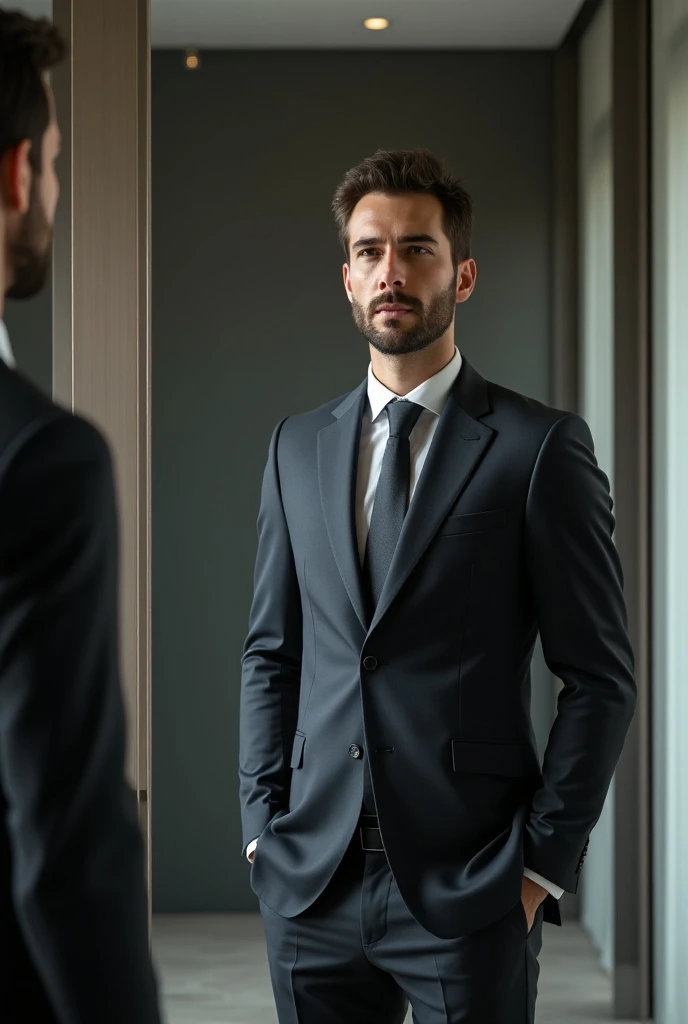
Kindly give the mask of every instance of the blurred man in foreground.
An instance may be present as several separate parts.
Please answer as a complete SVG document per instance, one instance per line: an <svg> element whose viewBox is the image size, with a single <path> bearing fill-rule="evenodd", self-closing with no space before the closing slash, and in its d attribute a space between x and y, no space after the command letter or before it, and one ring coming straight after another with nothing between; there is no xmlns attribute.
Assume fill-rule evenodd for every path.
<svg viewBox="0 0 688 1024"><path fill-rule="evenodd" d="M125 781L125 723L118 666L118 571L116 506L110 455L105 441L92 425L60 408L16 372L3 314L4 298L27 299L39 292L46 279L59 188L54 165L61 143L47 72L64 57L65 46L52 24L0 9L0 1020L5 1024L154 1024L159 1021L156 984L149 954L143 849L134 795Z"/></svg>

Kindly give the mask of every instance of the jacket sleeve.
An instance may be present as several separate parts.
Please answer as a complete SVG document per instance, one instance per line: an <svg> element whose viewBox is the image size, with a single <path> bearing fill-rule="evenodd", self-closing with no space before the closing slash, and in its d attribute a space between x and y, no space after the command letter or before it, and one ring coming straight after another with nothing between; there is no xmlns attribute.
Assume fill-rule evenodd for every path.
<svg viewBox="0 0 688 1024"><path fill-rule="evenodd" d="M525 835L524 854L527 867L575 893L589 835L599 817L635 708L634 658L628 636L621 564L613 540L614 521L608 480L596 463L591 433L582 418L567 414L552 426L542 446L534 468L526 508L526 544L528 567L545 659L551 671L562 681L557 711L544 756L542 787L535 793Z"/></svg>
<svg viewBox="0 0 688 1024"><path fill-rule="evenodd" d="M125 720L118 665L118 574L116 505L109 449L97 430L84 420L63 415L44 423L18 447L0 479L0 782L8 808L6 822L12 853L13 905L29 951L60 1024L158 1024L156 982L149 955L143 847L134 795L125 780Z"/></svg>
<svg viewBox="0 0 688 1024"><path fill-rule="evenodd" d="M258 546L255 569L254 593L242 664L240 731L240 792L243 832L243 848L260 835L275 814L288 808L290 781L290 759L298 712L302 651L302 606L291 543L282 501L278 461L279 440L284 421L274 431L264 475L258 524Z"/></svg>

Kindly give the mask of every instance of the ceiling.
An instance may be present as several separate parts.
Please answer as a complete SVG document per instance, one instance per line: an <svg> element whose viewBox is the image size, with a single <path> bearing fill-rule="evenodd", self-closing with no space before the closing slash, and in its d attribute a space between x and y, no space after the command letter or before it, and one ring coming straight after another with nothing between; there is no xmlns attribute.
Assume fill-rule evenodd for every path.
<svg viewBox="0 0 688 1024"><path fill-rule="evenodd" d="M471 48L553 48L559 45L584 0L152 0L152 45L160 47L251 48L388 49ZM2 0L8 6L18 6L30 13L51 13L51 0ZM372 32L363 27L363 19L380 15L391 22L390 28L382 32Z"/></svg>

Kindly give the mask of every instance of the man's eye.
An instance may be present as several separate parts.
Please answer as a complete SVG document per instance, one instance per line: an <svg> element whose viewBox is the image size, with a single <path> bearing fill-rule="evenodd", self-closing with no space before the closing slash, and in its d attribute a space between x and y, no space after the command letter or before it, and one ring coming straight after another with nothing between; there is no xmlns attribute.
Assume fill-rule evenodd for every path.
<svg viewBox="0 0 688 1024"><path fill-rule="evenodd" d="M415 254L429 254L430 252L427 248L420 246L410 246L407 251L407 252ZM363 257L376 254L376 250L372 249L365 249L363 250L359 250L358 257Z"/></svg>

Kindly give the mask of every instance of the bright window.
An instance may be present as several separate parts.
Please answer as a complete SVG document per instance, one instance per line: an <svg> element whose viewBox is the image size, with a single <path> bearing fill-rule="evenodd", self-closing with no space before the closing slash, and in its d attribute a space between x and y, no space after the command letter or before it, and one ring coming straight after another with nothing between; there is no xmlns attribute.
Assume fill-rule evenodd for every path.
<svg viewBox="0 0 688 1024"><path fill-rule="evenodd" d="M688 445L688 0L656 0L654 7L654 240L653 269L654 484L653 547L654 577L654 793L655 1017L657 1024L685 1024L688 1005Z"/></svg>
<svg viewBox="0 0 688 1024"><path fill-rule="evenodd" d="M581 412L591 428L598 462L613 481L614 433L613 203L612 76L612 0L606 0L581 43L579 67L580 149L580 263L581 359ZM610 972L613 965L613 852L613 785L600 819L592 833L582 888L582 921L599 953L602 966Z"/></svg>

